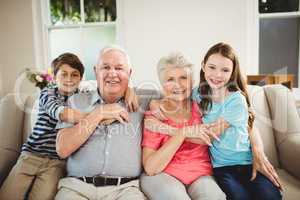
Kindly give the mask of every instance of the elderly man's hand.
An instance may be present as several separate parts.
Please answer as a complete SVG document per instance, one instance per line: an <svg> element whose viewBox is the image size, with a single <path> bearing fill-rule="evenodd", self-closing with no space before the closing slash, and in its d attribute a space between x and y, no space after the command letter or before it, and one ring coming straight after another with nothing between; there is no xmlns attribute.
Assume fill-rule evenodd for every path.
<svg viewBox="0 0 300 200"><path fill-rule="evenodd" d="M117 120L122 123L129 122L129 115L125 108L116 103L112 104L108 104L102 105L98 107L97 106L97 111L101 116L102 114L102 121L108 121Z"/></svg>

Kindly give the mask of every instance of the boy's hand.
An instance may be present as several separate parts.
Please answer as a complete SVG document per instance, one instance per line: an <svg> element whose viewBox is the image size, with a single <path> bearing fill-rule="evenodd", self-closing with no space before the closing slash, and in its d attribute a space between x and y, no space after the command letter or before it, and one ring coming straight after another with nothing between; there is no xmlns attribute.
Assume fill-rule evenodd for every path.
<svg viewBox="0 0 300 200"><path fill-rule="evenodd" d="M167 118L164 114L164 112L161 106L160 100L151 100L149 106L150 111L151 111L156 118L162 121L167 119Z"/></svg>
<svg viewBox="0 0 300 200"><path fill-rule="evenodd" d="M134 112L137 111L137 110L139 106L139 101L138 97L135 93L134 89L129 87L128 87L125 93L125 101L126 105L130 112Z"/></svg>

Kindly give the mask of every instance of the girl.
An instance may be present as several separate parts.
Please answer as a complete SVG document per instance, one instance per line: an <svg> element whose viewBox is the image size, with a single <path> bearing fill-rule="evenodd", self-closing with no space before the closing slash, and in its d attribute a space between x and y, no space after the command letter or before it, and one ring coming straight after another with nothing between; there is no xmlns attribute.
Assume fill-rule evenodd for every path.
<svg viewBox="0 0 300 200"><path fill-rule="evenodd" d="M226 194L228 199L280 199L282 198L279 190L272 182L259 172L253 181L250 181L252 174L252 154L249 139L248 131L251 131L253 127L254 116L250 109L250 103L245 84L241 74L238 59L233 50L228 44L218 43L209 49L204 58L200 74L200 82L199 87L193 91L193 98L197 100L204 113L204 123L211 123L221 118L227 128L220 136L220 141L214 140L210 149L210 153L212 161L214 175L220 187Z"/></svg>

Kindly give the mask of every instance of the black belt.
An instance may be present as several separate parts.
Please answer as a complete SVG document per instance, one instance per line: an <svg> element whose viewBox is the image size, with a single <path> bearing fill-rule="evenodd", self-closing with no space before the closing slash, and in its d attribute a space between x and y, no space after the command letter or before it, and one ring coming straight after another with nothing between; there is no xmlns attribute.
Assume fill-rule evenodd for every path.
<svg viewBox="0 0 300 200"><path fill-rule="evenodd" d="M84 177L76 177L80 180L87 183L92 184L97 187L102 186L109 186L114 185L118 186L119 185L124 184L133 180L136 180L137 178L138 177L128 178L122 178L120 177L116 178L108 177L96 176L92 177L88 177L82 176Z"/></svg>

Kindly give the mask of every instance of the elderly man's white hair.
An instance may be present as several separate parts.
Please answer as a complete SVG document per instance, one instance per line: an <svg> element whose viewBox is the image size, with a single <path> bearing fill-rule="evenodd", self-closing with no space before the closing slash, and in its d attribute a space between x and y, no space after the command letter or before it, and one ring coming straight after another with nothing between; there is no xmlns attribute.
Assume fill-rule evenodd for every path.
<svg viewBox="0 0 300 200"><path fill-rule="evenodd" d="M118 45L109 45L107 46L106 46L100 50L98 61L99 62L100 62L102 58L102 54L103 55L108 52L114 50L121 52L123 55L124 53L125 58L126 58L129 69L131 69L132 65L131 67L131 62L129 56L125 50L120 46Z"/></svg>

